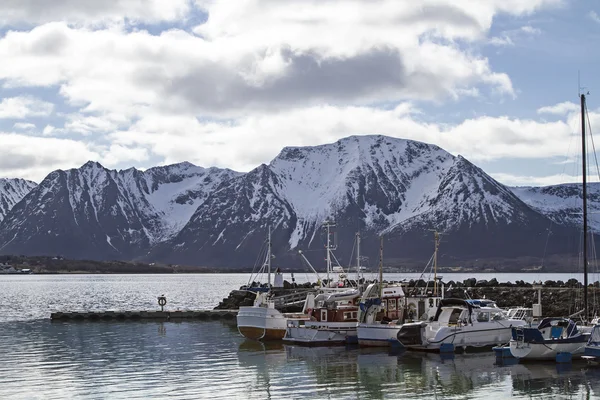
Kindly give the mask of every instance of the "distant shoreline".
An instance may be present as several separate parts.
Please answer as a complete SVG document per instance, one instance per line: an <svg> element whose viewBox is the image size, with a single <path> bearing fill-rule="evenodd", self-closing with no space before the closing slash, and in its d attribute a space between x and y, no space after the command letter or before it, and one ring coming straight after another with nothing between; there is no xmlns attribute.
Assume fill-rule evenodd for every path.
<svg viewBox="0 0 600 400"><path fill-rule="evenodd" d="M9 265L17 270L28 269L35 274L196 274L219 273L253 273L252 267L237 268L177 265L177 264L150 263L134 261L121 261L115 260L107 261L66 259L60 256L16 256L6 255L0 257L0 275L12 275L2 273L2 269ZM484 273L495 274L506 273L533 274L556 273L583 273L569 262L569 267L563 268L557 263L547 266L519 266L490 261L490 264L467 266L439 266L437 274L479 274ZM402 263L397 266L393 264L384 265L384 274L396 273L403 274L420 274L423 270L422 266L415 263L406 264ZM280 266L282 272L287 273L302 274L311 272L301 268ZM375 267L364 273L374 274L377 268ZM346 270L350 274L354 272L351 266Z"/></svg>

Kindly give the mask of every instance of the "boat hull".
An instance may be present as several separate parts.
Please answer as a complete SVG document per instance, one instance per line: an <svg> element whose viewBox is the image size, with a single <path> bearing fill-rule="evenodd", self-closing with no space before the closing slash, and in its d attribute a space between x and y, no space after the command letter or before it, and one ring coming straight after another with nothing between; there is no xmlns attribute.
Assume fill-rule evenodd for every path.
<svg viewBox="0 0 600 400"><path fill-rule="evenodd" d="M545 341L542 343L525 343L512 339L509 345L512 356L524 360L555 360L557 355L560 353L570 353L574 359L583 356L587 340L583 340L579 342L572 342L566 343L558 341Z"/></svg>
<svg viewBox="0 0 600 400"><path fill-rule="evenodd" d="M429 326L422 326L421 341L419 344L419 337L411 337L409 344L400 340L403 346L409 349L431 351L455 351L461 349L491 347L508 343L511 338L511 326L505 327L501 325L493 326L481 326L483 324L478 324L479 326L445 327L437 328ZM400 339L401 333L398 334Z"/></svg>
<svg viewBox="0 0 600 400"><path fill-rule="evenodd" d="M321 322L305 321L303 324L296 321L289 321L285 337L282 339L286 342L305 345L321 346L326 345L342 345L356 343L357 330L356 329L356 322Z"/></svg>
<svg viewBox="0 0 600 400"><path fill-rule="evenodd" d="M237 327L241 335L249 339L262 341L279 340L283 339L286 333L288 319L307 319L307 316L297 315L286 315L274 308L259 306L252 306L250 307L240 307L237 317Z"/></svg>
<svg viewBox="0 0 600 400"><path fill-rule="evenodd" d="M394 342L397 342L397 337L398 333L401 328L401 325L392 325L377 323L372 324L362 323L357 325L357 329L358 345L366 347L388 347L392 346Z"/></svg>

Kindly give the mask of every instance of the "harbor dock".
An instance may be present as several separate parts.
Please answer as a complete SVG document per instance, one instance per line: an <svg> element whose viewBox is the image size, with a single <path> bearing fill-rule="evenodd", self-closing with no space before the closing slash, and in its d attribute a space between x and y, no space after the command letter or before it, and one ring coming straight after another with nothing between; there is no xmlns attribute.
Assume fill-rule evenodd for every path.
<svg viewBox="0 0 600 400"><path fill-rule="evenodd" d="M177 310L171 311L149 310L127 311L112 310L106 311L80 311L58 312L52 312L50 318L54 321L91 321L114 320L188 320L193 319L206 320L211 319L215 320L222 319L234 319L239 311L235 309L229 310Z"/></svg>

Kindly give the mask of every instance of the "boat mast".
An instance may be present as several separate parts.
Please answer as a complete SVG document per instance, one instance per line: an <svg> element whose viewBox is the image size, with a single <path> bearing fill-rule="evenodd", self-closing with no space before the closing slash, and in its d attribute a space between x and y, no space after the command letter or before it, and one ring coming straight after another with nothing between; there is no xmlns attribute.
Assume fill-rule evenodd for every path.
<svg viewBox="0 0 600 400"><path fill-rule="evenodd" d="M269 225L268 232L268 242L267 261L268 281L268 287L270 290L271 286L271 258L272 260L271 251L271 229Z"/></svg>
<svg viewBox="0 0 600 400"><path fill-rule="evenodd" d="M360 243L361 239L360 232L356 232L357 253L356 259L357 265L357 286L360 279Z"/></svg>
<svg viewBox="0 0 600 400"><path fill-rule="evenodd" d="M439 244L440 239L438 231L434 231L434 239L435 243L434 256L434 292L433 294L436 298L438 295L438 291L437 270L437 260Z"/></svg>
<svg viewBox="0 0 600 400"><path fill-rule="evenodd" d="M588 320L588 274L587 267L588 269L587 254L587 233L588 229L587 212L587 197L586 156L586 144L585 121L585 95L580 93L581 107L582 137L582 160L583 168L582 166L583 187L582 191L583 203L583 255L584 277L584 316L586 323Z"/></svg>
<svg viewBox="0 0 600 400"><path fill-rule="evenodd" d="M380 250L379 271L379 298L382 298L383 280L383 235L381 235L380 238Z"/></svg>
<svg viewBox="0 0 600 400"><path fill-rule="evenodd" d="M335 249L335 244L334 246L331 242L331 227L335 227L335 223L331 222L327 220L326 219L324 228L325 227L327 231L326 259L327 269L327 279L328 285L330 280L331 262L331 251Z"/></svg>

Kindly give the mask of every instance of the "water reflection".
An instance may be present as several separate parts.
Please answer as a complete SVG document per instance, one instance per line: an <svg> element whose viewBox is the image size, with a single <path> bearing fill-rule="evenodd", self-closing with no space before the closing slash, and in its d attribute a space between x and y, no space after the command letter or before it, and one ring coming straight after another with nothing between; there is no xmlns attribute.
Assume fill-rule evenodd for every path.
<svg viewBox="0 0 600 400"><path fill-rule="evenodd" d="M217 321L182 322L102 321L90 323L34 321L0 324L0 398L201 398L224 399L237 398L262 399L299 398L468 398L550 398L554 397L591 398L600 395L600 368L591 368L583 363L574 363L569 367L545 364L496 365L493 353L464 354L448 357L426 353L394 352L384 349L305 347L242 340L233 323Z"/></svg>

